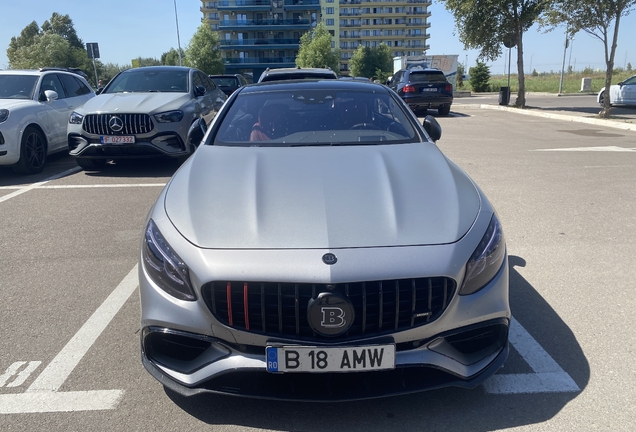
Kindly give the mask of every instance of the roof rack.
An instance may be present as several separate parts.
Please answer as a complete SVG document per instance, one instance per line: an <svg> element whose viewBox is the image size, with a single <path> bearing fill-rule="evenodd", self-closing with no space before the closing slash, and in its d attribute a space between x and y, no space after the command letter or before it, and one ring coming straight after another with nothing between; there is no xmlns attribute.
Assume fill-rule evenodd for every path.
<svg viewBox="0 0 636 432"><path fill-rule="evenodd" d="M43 67L39 69L41 72L48 71L64 71L74 73L81 76L86 79L89 77L82 70L78 68L68 67Z"/></svg>

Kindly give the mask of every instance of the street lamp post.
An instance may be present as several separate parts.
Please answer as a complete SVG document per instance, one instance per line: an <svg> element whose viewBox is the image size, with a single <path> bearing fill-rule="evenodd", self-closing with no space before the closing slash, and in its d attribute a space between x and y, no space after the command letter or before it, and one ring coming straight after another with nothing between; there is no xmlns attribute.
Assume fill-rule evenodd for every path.
<svg viewBox="0 0 636 432"><path fill-rule="evenodd" d="M174 0L175 18L176 23L176 27L178 43L179 66L182 66L182 60L180 43L180 39L178 21L177 9L176 0Z"/></svg>

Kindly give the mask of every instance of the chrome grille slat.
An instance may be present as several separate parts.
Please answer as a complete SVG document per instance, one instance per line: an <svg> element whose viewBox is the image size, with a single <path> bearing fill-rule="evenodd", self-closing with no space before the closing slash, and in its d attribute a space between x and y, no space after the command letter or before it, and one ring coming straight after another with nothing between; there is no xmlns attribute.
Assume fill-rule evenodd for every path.
<svg viewBox="0 0 636 432"><path fill-rule="evenodd" d="M327 284L227 281L218 281L204 284L202 288L203 297L212 314L222 323L246 332L305 340L326 340L324 336L314 333L306 319L309 300L324 292L332 292L347 298L354 307L354 322L345 334L327 339L332 340L346 340L362 336L371 337L421 326L436 320L448 306L456 291L456 283L452 279L441 277L330 284L328 289ZM227 314L232 311L231 319ZM228 292L227 285L232 287Z"/></svg>
<svg viewBox="0 0 636 432"><path fill-rule="evenodd" d="M89 134L100 135L134 135L143 134L151 132L154 128L153 124L148 114L90 114L86 116L83 125L83 130ZM115 116L120 117L123 123L123 127L121 131L114 131L110 128L109 123L110 119Z"/></svg>

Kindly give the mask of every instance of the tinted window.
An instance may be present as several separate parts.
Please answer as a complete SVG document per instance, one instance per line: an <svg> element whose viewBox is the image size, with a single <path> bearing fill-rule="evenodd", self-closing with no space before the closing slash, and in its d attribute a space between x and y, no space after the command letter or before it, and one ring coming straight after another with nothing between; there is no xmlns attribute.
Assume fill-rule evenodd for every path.
<svg viewBox="0 0 636 432"><path fill-rule="evenodd" d="M90 92L78 79L70 75L62 74L58 75L64 86L66 92L69 97L79 96Z"/></svg>
<svg viewBox="0 0 636 432"><path fill-rule="evenodd" d="M41 96L44 97L44 91L51 90L55 91L58 95L58 99L63 99L67 97L67 95L61 82L59 79L57 74L47 74L42 77L41 88Z"/></svg>
<svg viewBox="0 0 636 432"><path fill-rule="evenodd" d="M206 89L206 92L210 92L214 90L215 86L206 75L201 72L197 72L195 73L198 79L201 83Z"/></svg>
<svg viewBox="0 0 636 432"><path fill-rule="evenodd" d="M172 70L148 68L137 68L123 72L116 76L103 93L138 92L180 92L184 93L188 91L188 70Z"/></svg>
<svg viewBox="0 0 636 432"><path fill-rule="evenodd" d="M409 114L384 90L366 91L340 90L306 87L287 91L269 91L242 93L238 96L225 117L213 141L213 145L246 146L254 145L265 146L356 145L365 145L415 142L420 139L409 120Z"/></svg>
<svg viewBox="0 0 636 432"><path fill-rule="evenodd" d="M211 78L212 81L221 88L234 89L238 88L238 85L237 78L233 77L217 77L215 78Z"/></svg>
<svg viewBox="0 0 636 432"><path fill-rule="evenodd" d="M0 99L32 99L35 86L39 77L36 76L20 75L0 75Z"/></svg>
<svg viewBox="0 0 636 432"><path fill-rule="evenodd" d="M413 83L446 83L447 81L445 76L443 72L439 71L419 71L417 72L410 72L408 80Z"/></svg>

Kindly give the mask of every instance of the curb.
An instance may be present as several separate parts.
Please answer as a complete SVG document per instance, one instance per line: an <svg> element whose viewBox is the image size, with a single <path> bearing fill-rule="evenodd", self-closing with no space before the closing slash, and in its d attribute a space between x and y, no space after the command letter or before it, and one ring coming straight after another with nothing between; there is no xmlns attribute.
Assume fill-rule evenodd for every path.
<svg viewBox="0 0 636 432"><path fill-rule="evenodd" d="M615 120L609 120L594 118L581 117L550 112L541 112L530 109L521 109L502 106L483 104L453 104L453 107L466 108L477 107L481 109L487 109L511 112L521 114L558 120L576 122L608 127L625 130L636 131L636 123L622 123Z"/></svg>

